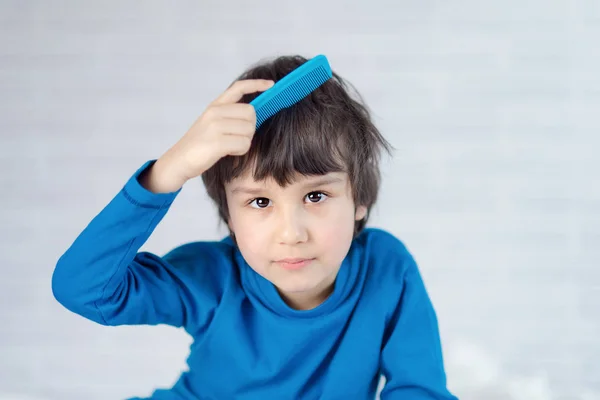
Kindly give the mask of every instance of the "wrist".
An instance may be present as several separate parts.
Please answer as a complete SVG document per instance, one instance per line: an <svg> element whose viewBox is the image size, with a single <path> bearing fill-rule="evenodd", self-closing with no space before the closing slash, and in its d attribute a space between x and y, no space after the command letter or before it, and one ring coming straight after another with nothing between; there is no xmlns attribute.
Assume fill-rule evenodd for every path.
<svg viewBox="0 0 600 400"><path fill-rule="evenodd" d="M187 180L177 172L173 165L162 157L161 156L140 178L140 183L148 190L154 193L170 193L179 190Z"/></svg>

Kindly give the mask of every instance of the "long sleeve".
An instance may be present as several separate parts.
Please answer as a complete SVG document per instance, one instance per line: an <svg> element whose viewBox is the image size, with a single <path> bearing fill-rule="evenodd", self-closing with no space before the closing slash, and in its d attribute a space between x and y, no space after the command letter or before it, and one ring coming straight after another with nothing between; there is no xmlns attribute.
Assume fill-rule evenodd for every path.
<svg viewBox="0 0 600 400"><path fill-rule="evenodd" d="M52 276L52 291L58 302L71 311L103 325L144 324L166 324L180 327L186 323L186 302L193 301L182 286L181 272L172 263L181 255L174 252L162 258L148 252L138 252L167 212L179 192L156 194L145 189L138 181L138 176L156 160L150 160L140 167L108 205L89 223L58 261Z"/></svg>
<svg viewBox="0 0 600 400"><path fill-rule="evenodd" d="M436 314L417 266L413 258L410 255L406 261L402 292L397 306L390 322L390 332L382 350L381 369L386 381L380 396L381 400L456 400L457 398L448 391L442 353L441 343Z"/></svg>

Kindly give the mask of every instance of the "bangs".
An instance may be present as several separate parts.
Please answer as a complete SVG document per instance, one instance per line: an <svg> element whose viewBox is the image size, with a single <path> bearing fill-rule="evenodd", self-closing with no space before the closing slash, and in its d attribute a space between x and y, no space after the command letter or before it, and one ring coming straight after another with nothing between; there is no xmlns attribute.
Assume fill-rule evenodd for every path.
<svg viewBox="0 0 600 400"><path fill-rule="evenodd" d="M350 172L343 160L349 160L348 143L341 139L348 128L340 125L344 119L330 110L325 110L323 106L314 99L313 93L290 108L284 109L263 123L254 135L250 149L244 156L229 156L220 160L216 166L223 182L229 182L250 170L255 181L262 181L271 177L281 186L285 186L293 182L294 176L298 174L305 176L323 175L332 172Z"/></svg>

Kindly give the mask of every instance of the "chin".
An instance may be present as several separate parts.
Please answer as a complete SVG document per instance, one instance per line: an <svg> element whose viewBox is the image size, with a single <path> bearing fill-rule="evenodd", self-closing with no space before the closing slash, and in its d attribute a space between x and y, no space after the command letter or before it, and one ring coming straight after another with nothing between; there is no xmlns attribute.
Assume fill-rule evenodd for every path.
<svg viewBox="0 0 600 400"><path fill-rule="evenodd" d="M300 293L309 291L313 290L317 287L319 282L299 282L296 280L295 282L293 278L289 281L279 282L273 282L278 289L287 293Z"/></svg>

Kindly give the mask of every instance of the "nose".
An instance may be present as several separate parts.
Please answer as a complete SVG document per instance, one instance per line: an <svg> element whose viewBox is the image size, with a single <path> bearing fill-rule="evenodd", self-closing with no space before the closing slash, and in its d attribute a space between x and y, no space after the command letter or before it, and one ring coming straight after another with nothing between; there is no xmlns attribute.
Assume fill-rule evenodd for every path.
<svg viewBox="0 0 600 400"><path fill-rule="evenodd" d="M280 244L293 245L307 241L308 235L306 216L301 208L292 207L281 208L277 216L279 220L277 226L277 238Z"/></svg>

